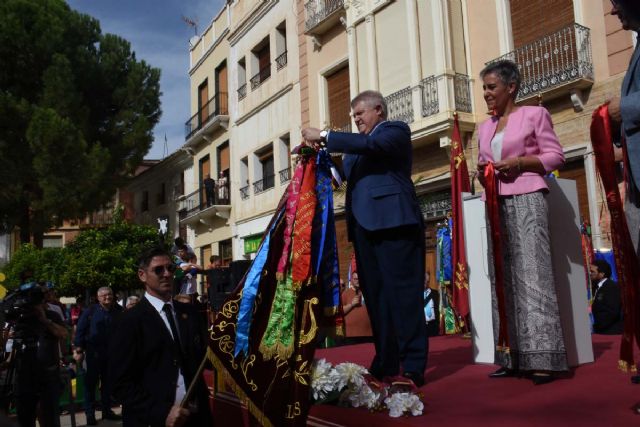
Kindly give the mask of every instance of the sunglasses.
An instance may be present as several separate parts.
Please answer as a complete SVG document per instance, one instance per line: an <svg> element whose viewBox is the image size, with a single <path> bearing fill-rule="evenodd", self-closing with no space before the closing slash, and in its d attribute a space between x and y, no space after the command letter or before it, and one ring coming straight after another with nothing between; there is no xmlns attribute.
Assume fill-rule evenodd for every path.
<svg viewBox="0 0 640 427"><path fill-rule="evenodd" d="M176 269L176 265L174 264L169 264L165 265L161 265L157 266L152 269L155 275L160 276L165 272L165 269L168 273L172 274L174 273Z"/></svg>

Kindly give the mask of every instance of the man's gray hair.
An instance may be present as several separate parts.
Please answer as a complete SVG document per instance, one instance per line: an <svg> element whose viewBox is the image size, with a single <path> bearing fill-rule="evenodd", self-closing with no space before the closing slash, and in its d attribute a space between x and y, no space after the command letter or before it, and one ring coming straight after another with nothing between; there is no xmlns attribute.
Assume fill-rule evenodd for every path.
<svg viewBox="0 0 640 427"><path fill-rule="evenodd" d="M387 118L388 110L387 104L385 99L380 92L371 90L366 90L357 95L351 102L351 108L354 108L358 103L363 102L370 108L374 108L380 104L382 111L382 118L385 119Z"/></svg>
<svg viewBox="0 0 640 427"><path fill-rule="evenodd" d="M111 293L113 293L113 290L109 287L100 287L97 291L97 295L101 293L102 292L107 291Z"/></svg>

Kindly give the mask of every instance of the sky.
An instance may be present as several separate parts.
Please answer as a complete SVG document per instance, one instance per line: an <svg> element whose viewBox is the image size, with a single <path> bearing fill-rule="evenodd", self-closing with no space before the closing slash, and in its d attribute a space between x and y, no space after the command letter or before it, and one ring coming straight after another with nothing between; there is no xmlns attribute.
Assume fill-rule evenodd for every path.
<svg viewBox="0 0 640 427"><path fill-rule="evenodd" d="M184 16L198 23L198 31L200 35L223 6L225 0L66 0L71 8L94 17L100 22L102 33L110 33L118 35L129 41L138 60L143 59L152 66L161 69L161 103L162 115L159 122L154 129L154 142L146 158L163 159L166 134L169 155L185 143L184 124L190 117L189 88L189 56L188 41L194 34L194 29L181 20Z"/></svg>

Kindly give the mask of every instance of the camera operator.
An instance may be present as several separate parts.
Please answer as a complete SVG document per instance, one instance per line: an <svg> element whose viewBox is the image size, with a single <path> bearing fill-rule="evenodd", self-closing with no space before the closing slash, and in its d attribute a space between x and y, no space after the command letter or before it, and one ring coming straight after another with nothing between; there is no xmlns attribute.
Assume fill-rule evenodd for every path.
<svg viewBox="0 0 640 427"><path fill-rule="evenodd" d="M21 291L27 294L23 304L13 308L17 312L14 329L14 341L13 345L15 361L15 392L18 420L20 427L34 427L37 414L42 427L55 427L59 425L59 400L61 392L59 342L67 337L68 333L60 316L56 313L47 309L45 298L48 289L34 283L21 286Z"/></svg>

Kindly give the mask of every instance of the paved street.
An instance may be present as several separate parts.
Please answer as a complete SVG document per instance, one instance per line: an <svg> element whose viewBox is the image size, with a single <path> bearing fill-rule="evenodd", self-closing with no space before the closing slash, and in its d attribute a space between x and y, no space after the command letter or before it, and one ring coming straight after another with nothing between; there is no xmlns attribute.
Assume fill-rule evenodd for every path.
<svg viewBox="0 0 640 427"><path fill-rule="evenodd" d="M96 411L96 418L98 421L98 426L105 427L111 427L122 426L122 421L104 420L101 419L101 411ZM75 426L79 427L86 426L86 418L84 412L80 409L75 415ZM67 414L60 417L60 427L73 427L72 418L70 414ZM121 408L115 408L114 406L113 411L119 415L121 412Z"/></svg>

